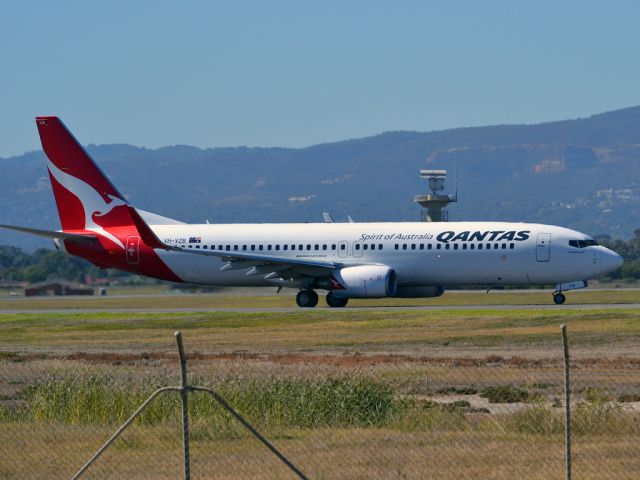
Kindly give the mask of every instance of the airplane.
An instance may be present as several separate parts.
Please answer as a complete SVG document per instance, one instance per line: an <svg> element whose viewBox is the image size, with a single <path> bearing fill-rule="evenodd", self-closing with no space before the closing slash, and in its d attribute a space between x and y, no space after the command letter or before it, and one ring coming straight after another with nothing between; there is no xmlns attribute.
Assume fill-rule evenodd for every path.
<svg viewBox="0 0 640 480"><path fill-rule="evenodd" d="M598 244L592 237L571 229L541 224L498 222L437 222L241 224L187 224L133 207L103 173L57 116L37 116L36 120L62 228L59 232L7 225L1 227L52 239L56 248L87 260L100 267L117 269L173 282L221 286L271 286L297 288L296 302L299 307L312 308L318 304L317 290L326 290L326 305L336 308L345 307L350 298L412 298L441 296L449 286L556 285L552 301L562 305L566 299L563 292L586 287L589 279L618 268L624 263L618 254Z"/></svg>

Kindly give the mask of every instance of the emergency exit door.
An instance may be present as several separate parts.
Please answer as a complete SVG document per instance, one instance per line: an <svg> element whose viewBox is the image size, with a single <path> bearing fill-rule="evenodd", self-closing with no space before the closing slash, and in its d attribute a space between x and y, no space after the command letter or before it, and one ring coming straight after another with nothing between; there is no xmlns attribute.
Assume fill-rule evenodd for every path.
<svg viewBox="0 0 640 480"><path fill-rule="evenodd" d="M550 252L551 234L547 233L541 233L537 235L536 258L538 262L548 262L550 259Z"/></svg>

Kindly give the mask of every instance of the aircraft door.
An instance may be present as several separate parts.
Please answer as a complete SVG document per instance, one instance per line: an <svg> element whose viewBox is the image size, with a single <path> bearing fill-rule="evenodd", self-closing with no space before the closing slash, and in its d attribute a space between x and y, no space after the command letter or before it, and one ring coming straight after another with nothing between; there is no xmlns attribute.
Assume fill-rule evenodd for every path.
<svg viewBox="0 0 640 480"><path fill-rule="evenodd" d="M128 236L126 244L126 254L127 262L132 265L137 265L140 260L139 246L140 242L140 236Z"/></svg>
<svg viewBox="0 0 640 480"><path fill-rule="evenodd" d="M547 233L541 233L537 235L536 254L536 258L538 262L549 262L550 258L550 254L551 234Z"/></svg>
<svg viewBox="0 0 640 480"><path fill-rule="evenodd" d="M348 257L348 242L346 241L340 241L338 247L338 256L344 258Z"/></svg>
<svg viewBox="0 0 640 480"><path fill-rule="evenodd" d="M355 257L361 257L363 252L362 247L362 242L360 241L354 241L352 245L352 255Z"/></svg>

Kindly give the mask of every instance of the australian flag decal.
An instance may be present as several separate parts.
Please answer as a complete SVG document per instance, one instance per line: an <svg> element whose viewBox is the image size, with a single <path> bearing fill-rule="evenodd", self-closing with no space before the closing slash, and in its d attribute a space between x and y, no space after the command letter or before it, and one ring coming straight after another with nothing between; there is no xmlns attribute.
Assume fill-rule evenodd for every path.
<svg viewBox="0 0 640 480"><path fill-rule="evenodd" d="M190 237L189 240L189 244L197 243L197 244L201 243L201 237Z"/></svg>

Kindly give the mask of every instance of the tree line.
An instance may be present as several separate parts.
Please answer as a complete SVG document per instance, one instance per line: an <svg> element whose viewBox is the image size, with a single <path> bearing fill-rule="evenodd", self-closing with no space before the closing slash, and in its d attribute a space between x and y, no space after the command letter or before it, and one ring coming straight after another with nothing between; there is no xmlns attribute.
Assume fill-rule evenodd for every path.
<svg viewBox="0 0 640 480"><path fill-rule="evenodd" d="M95 278L108 278L123 281L134 281L138 276L113 269L102 269L85 260L54 250L41 248L31 253L26 253L16 246L0 246L0 281L24 281L32 283L37 283L55 279L61 279L78 282L84 282L88 277ZM607 236L603 235L596 238L600 244L612 249L621 255L625 262L621 268L604 276L601 280L640 280L640 229L636 229L633 236L630 240L612 239Z"/></svg>
<svg viewBox="0 0 640 480"><path fill-rule="evenodd" d="M112 269L105 270L95 266L87 261L56 250L41 248L36 250L32 253L27 253L14 246L0 245L0 280L35 283L44 282L48 280L64 280L76 282L85 282L87 278L110 278L124 281L133 279L138 276Z"/></svg>
<svg viewBox="0 0 640 480"><path fill-rule="evenodd" d="M622 267L604 276L602 280L640 280L640 228L633 231L634 235L631 239L626 241L619 239L612 240L609 236L605 235L596 236L596 240L602 245L613 250L622 256L624 260Z"/></svg>

